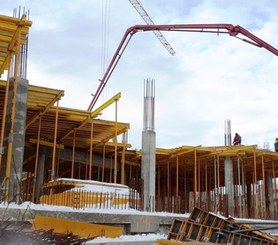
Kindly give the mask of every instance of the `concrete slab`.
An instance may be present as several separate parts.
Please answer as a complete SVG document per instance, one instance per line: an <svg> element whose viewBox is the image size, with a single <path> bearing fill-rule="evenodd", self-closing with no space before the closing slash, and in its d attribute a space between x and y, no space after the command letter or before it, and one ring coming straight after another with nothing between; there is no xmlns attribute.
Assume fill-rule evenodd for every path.
<svg viewBox="0 0 278 245"><path fill-rule="evenodd" d="M93 223L98 224L104 224L111 225L120 226L124 228L124 234L151 233L168 232L175 218L186 219L185 215L178 216L175 214L171 216L165 214L165 216L158 215L144 214L142 211L142 214L128 214L95 213L90 212L66 211L33 210L29 209L4 208L0 208L0 221L5 221L9 218L9 221L19 221L24 222L32 220L36 215L47 216L57 218L68 219L77 221Z"/></svg>

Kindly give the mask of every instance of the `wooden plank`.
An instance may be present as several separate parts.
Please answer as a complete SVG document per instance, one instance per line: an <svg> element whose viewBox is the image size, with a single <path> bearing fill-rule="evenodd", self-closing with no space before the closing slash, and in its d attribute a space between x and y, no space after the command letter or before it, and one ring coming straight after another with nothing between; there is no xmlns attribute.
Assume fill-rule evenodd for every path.
<svg viewBox="0 0 278 245"><path fill-rule="evenodd" d="M82 238L92 238L100 236L114 238L118 237L123 234L123 228L114 226L95 224L70 220L66 219L56 218L44 216L36 215L34 220L31 222L33 230L42 230L46 231L53 230L54 233L61 234L72 234Z"/></svg>

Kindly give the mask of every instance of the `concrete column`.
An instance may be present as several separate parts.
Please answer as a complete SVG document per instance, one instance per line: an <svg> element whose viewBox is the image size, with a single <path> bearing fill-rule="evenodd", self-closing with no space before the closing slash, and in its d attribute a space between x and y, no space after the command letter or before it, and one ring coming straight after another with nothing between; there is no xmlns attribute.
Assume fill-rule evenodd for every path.
<svg viewBox="0 0 278 245"><path fill-rule="evenodd" d="M144 123L142 135L142 147L141 170L141 177L143 180L144 207L144 211L155 211L155 204L156 168L156 145L155 138L156 140L156 135L154 131L154 80L146 80L145 83L144 111Z"/></svg>
<svg viewBox="0 0 278 245"><path fill-rule="evenodd" d="M225 174L225 191L227 196L228 202L228 214L232 216L234 216L234 198L233 179L233 162L231 158L230 157L226 157L224 162Z"/></svg>
<svg viewBox="0 0 278 245"><path fill-rule="evenodd" d="M42 146L40 146L39 158L38 165L37 173L37 177L35 185L36 185L35 188L36 192L35 193L36 203L39 203L39 199L42 194L42 186L44 182L44 175L45 167L46 151L46 147Z"/></svg>
<svg viewBox="0 0 278 245"><path fill-rule="evenodd" d="M269 218L274 219L274 197L272 179L272 175L271 171L267 171L265 176L266 178L265 182L266 186L265 191L266 189L266 204L267 214L270 216L266 218Z"/></svg>
<svg viewBox="0 0 278 245"><path fill-rule="evenodd" d="M225 192L227 197L228 205L227 209L229 215L234 216L234 202L233 175L233 162L232 160L228 155L225 159L224 163L225 179ZM228 119L226 120L225 121L225 136L224 134L225 142L225 146L231 146L231 121L232 120Z"/></svg>
<svg viewBox="0 0 278 245"><path fill-rule="evenodd" d="M143 132L142 135L142 157L141 176L144 182L144 187L143 191L144 195L144 210L149 211L154 211L155 207L155 184L156 174L155 163L156 159L155 154L155 132Z"/></svg>
<svg viewBox="0 0 278 245"><path fill-rule="evenodd" d="M4 157L2 162L1 175L1 183L5 179L7 164L7 147L9 142L12 142L12 153L11 170L10 181L9 196L8 200L18 203L20 202L20 185L22 174L22 170L24 154L25 138L25 128L27 112L28 83L28 80L22 78L18 78L18 82L17 89L15 109L14 124L14 131L12 135L10 134L11 124L13 95L14 93L14 78L11 78L9 84L9 90L7 112L6 117L7 117L5 129L4 150Z"/></svg>

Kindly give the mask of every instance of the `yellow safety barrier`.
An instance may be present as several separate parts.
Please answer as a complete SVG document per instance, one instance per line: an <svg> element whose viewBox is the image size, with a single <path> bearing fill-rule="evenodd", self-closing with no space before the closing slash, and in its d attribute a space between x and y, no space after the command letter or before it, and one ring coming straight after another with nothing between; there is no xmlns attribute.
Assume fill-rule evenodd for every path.
<svg viewBox="0 0 278 245"><path fill-rule="evenodd" d="M54 233L61 234L72 234L77 236L81 238L93 238L101 236L107 237L114 238L118 237L123 234L123 227L110 226L106 225L94 224L89 223L70 220L50 217L44 216L36 215L34 220L31 221L33 230L53 231Z"/></svg>
<svg viewBox="0 0 278 245"><path fill-rule="evenodd" d="M184 242L172 240L159 239L161 240L157 240L156 243L156 245L207 245L212 243L197 242L195 241L188 241Z"/></svg>
<svg viewBox="0 0 278 245"><path fill-rule="evenodd" d="M76 209L92 208L109 209L131 209L141 210L142 198L140 194L134 189L132 189L125 185L116 184L94 181L75 179L60 178L50 182L44 184L44 195L40 196L40 204L52 205L57 206L67 206ZM94 192L94 189L99 190Z"/></svg>
<svg viewBox="0 0 278 245"><path fill-rule="evenodd" d="M66 206L78 209L89 207L87 208L93 207L97 205L101 208L108 208L117 207L121 206L121 209L128 209L130 205L136 206L140 206L140 199L131 199L128 195L108 193L101 193L81 191L70 191L54 194L48 195L44 195L40 197L40 203L43 204L53 205L60 206Z"/></svg>

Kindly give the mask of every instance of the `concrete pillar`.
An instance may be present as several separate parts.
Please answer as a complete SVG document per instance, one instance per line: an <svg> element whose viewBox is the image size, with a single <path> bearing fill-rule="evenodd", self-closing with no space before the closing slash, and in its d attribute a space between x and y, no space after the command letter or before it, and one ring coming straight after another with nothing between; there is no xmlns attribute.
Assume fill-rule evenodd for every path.
<svg viewBox="0 0 278 245"><path fill-rule="evenodd" d="M149 211L154 211L155 207L155 185L156 173L155 164L154 164L156 160L154 147L155 145L155 132L143 132L142 135L142 160L141 173L144 185L143 194L144 192L144 210Z"/></svg>
<svg viewBox="0 0 278 245"><path fill-rule="evenodd" d="M265 176L266 178L265 182L266 186L265 191L266 189L266 204L267 214L270 216L266 218L274 219L274 196L272 180L272 175L271 171L267 171Z"/></svg>
<svg viewBox="0 0 278 245"><path fill-rule="evenodd" d="M231 158L230 157L226 157L224 162L225 174L225 191L227 196L228 202L228 214L232 216L234 216L234 198L233 179L233 162Z"/></svg>
<svg viewBox="0 0 278 245"><path fill-rule="evenodd" d="M11 170L10 181L9 196L8 200L18 203L20 202L20 185L22 174L22 170L24 154L25 138L25 128L27 112L28 83L28 80L22 78L18 78L18 82L17 89L15 109L14 124L14 131L12 135L10 134L11 124L12 110L12 106L14 90L14 80L12 77L9 82L9 88L8 103L6 117L5 133L4 146L4 155L2 163L1 174L1 184L5 178L7 165L7 147L9 142L12 142L12 153Z"/></svg>
<svg viewBox="0 0 278 245"><path fill-rule="evenodd" d="M35 199L36 203L39 203L39 199L42 194L42 186L44 182L45 163L46 155L46 147L42 146L40 146L39 157L38 161L37 176L35 186L36 184L35 188L36 192L35 193Z"/></svg>
<svg viewBox="0 0 278 245"><path fill-rule="evenodd" d="M155 211L155 198L156 164L156 145L155 138L156 140L156 135L154 131L154 80L149 80L149 79L145 81L144 112L144 122L142 136L142 147L141 170L141 177L143 180L144 209L146 211Z"/></svg>
<svg viewBox="0 0 278 245"><path fill-rule="evenodd" d="M233 162L232 160L228 155L225 159L224 163L225 175L225 192L227 197L228 205L228 214L232 216L234 216L234 202L233 175ZM225 119L225 146L231 146L231 120L227 119L226 121Z"/></svg>

